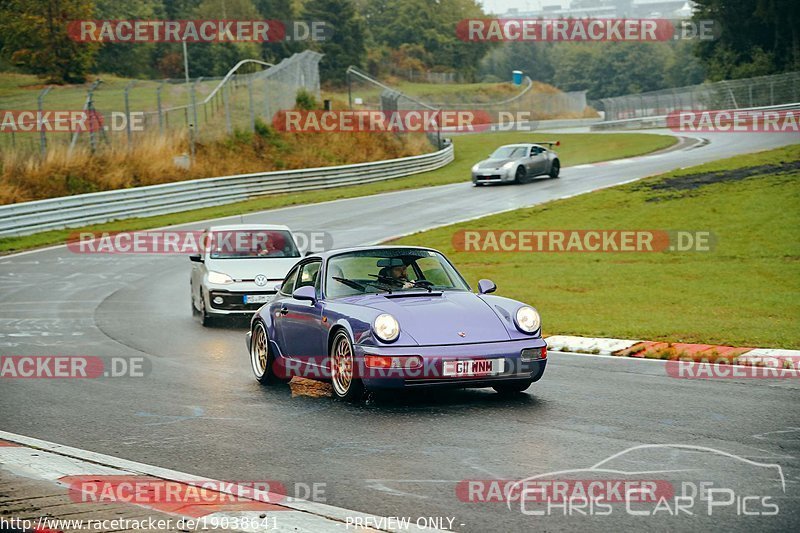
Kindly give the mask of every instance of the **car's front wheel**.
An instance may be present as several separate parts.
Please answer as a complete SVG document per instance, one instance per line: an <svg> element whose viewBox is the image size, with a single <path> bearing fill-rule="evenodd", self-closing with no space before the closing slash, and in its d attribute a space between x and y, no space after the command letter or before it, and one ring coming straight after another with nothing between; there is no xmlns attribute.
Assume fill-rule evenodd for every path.
<svg viewBox="0 0 800 533"><path fill-rule="evenodd" d="M251 367L257 380L264 385L271 385L285 381L278 378L274 372L274 358L271 354L269 348L269 341L263 323L257 322L252 332L250 350Z"/></svg>
<svg viewBox="0 0 800 533"><path fill-rule="evenodd" d="M534 381L530 379L525 379L523 380L519 380L502 383L497 384L492 386L495 391L502 394L509 394L518 393L524 391L529 388Z"/></svg>
<svg viewBox="0 0 800 533"><path fill-rule="evenodd" d="M346 401L359 401L363 396L364 388L362 382L357 376L353 345L346 331L340 330L335 336L331 345L330 361L331 379L334 396L338 399Z"/></svg>
<svg viewBox="0 0 800 533"><path fill-rule="evenodd" d="M192 315L195 316L199 315L199 309L198 311L196 304L195 306L193 287L191 290L190 299Z"/></svg>
<svg viewBox="0 0 800 533"><path fill-rule="evenodd" d="M516 171L514 182L518 184L523 183L525 182L526 178L526 172L524 166L519 166Z"/></svg>
<svg viewBox="0 0 800 533"><path fill-rule="evenodd" d="M203 297L201 291L200 304L200 308L198 314L200 318L201 325L205 327L210 327L215 324L215 320L212 316L207 313L205 305L205 300Z"/></svg>

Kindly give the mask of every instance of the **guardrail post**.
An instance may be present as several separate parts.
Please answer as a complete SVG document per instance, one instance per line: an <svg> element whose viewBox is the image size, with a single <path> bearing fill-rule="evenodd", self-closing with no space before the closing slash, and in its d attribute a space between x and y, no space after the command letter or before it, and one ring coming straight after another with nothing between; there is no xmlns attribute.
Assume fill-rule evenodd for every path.
<svg viewBox="0 0 800 533"><path fill-rule="evenodd" d="M37 108L39 113L40 121L39 125L40 135L40 153L43 160L46 156L47 148L46 134L41 122L41 118L43 115L43 100L44 98L52 88L52 86L48 86L39 93L37 100Z"/></svg>

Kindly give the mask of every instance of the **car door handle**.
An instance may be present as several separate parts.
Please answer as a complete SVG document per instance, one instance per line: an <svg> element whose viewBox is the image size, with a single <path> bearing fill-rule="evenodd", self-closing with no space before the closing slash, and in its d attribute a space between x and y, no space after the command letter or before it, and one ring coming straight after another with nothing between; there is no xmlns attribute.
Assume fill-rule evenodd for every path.
<svg viewBox="0 0 800 533"><path fill-rule="evenodd" d="M282 306L279 311L281 315L285 315L288 313L288 309L286 306Z"/></svg>

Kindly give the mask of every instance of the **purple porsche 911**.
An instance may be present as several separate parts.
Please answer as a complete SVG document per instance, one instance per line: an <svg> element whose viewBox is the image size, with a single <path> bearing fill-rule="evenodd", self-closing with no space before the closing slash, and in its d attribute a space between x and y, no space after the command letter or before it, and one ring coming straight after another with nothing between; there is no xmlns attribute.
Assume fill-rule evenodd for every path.
<svg viewBox="0 0 800 533"><path fill-rule="evenodd" d="M288 273L274 298L254 313L247 339L252 369L259 382L267 385L286 381L296 376L331 382L334 394L338 399L353 400L361 398L365 389L428 387L491 387L502 393L521 392L541 378L545 369L547 352L538 311L524 303L490 294L497 289L493 281L480 280L475 294L447 258L436 250L419 247L378 246L334 250L304 257Z"/></svg>

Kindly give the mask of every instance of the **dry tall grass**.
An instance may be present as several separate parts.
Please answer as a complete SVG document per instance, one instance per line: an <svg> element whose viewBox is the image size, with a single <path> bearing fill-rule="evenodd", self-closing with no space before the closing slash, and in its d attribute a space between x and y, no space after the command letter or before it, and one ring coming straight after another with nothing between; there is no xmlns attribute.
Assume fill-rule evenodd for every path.
<svg viewBox="0 0 800 533"><path fill-rule="evenodd" d="M177 132L168 136L145 136L138 138L130 150L124 145L105 146L93 156L86 147L77 147L70 156L66 146L52 146L44 160L8 152L4 154L0 171L0 204L5 204L91 192L125 188L215 176L365 162L419 154L432 150L424 135L403 135L363 133L328 133L278 134L268 129L261 129L261 134L239 133L225 140L197 143L195 163L188 169L178 168L173 159L189 152L186 132Z"/></svg>

